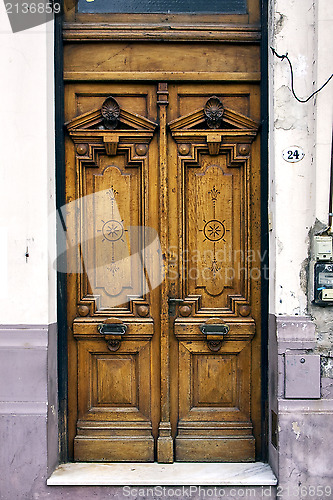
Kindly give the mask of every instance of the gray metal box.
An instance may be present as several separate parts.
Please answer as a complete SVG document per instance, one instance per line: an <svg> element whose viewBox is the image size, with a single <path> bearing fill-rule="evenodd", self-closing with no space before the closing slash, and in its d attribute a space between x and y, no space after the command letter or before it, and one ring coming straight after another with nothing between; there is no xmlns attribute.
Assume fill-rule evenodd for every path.
<svg viewBox="0 0 333 500"><path fill-rule="evenodd" d="M285 398L290 399L316 399L320 398L320 355L312 354L299 355L289 354L285 354Z"/></svg>

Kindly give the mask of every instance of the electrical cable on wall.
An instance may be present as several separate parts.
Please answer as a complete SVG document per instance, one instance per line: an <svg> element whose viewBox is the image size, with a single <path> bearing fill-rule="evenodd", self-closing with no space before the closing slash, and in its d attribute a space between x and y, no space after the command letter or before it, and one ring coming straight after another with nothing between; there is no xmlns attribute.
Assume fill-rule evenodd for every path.
<svg viewBox="0 0 333 500"><path fill-rule="evenodd" d="M294 89L294 77L292 64L289 58L287 53L283 55L279 55L273 47L270 47L273 54L281 60L287 59L290 68L291 76L291 90L293 95L298 102L303 103L307 102L318 93L329 83L333 76L333 73L330 76L322 86L311 94L307 99L301 99L296 96ZM319 235L328 234L332 234L332 221L333 215L332 211L333 183L333 130L332 133L332 148L331 155L330 178L330 183L329 206L328 221L328 225L316 234Z"/></svg>
<svg viewBox="0 0 333 500"><path fill-rule="evenodd" d="M292 64L289 58L287 53L283 55L279 55L273 47L270 47L274 55L278 57L281 61L285 59L287 59L290 68L291 76L291 90L293 95L298 102L302 103L306 103L326 86L332 78L333 74L331 74L329 78L326 81L319 89L314 92L306 99L301 99L296 96L294 89L294 80L293 69Z"/></svg>

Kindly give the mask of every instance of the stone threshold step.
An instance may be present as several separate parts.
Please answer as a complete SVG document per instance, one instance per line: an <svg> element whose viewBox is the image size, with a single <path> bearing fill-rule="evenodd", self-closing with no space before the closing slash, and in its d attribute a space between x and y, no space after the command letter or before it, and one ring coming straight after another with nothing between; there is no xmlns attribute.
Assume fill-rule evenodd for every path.
<svg viewBox="0 0 333 500"><path fill-rule="evenodd" d="M245 463L218 463L176 462L172 464L146 463L88 463L79 462L62 464L58 466L47 481L47 485L52 486L123 486L127 485L154 486L170 486L174 485L189 486L193 485L200 486L256 486L277 485L277 480L269 465L263 462Z"/></svg>

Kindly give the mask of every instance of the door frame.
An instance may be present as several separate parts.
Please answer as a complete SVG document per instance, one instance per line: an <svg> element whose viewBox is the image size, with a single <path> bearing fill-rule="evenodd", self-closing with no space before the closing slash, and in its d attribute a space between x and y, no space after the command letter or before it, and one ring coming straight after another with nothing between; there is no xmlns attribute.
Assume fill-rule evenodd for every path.
<svg viewBox="0 0 333 500"><path fill-rule="evenodd" d="M269 267L268 242L269 231L268 224L268 130L269 125L268 118L268 7L267 0L261 0L261 42L260 46L261 60L261 81L260 85L261 95L261 147L261 247L262 251L261 266L262 279L261 288L261 372L262 393L261 400L262 420L261 424L262 446L260 460L267 461L268 453L268 323L269 301L269 288L268 271ZM57 291L58 359L58 425L59 447L59 463L68 463L68 432L67 425L68 403L68 376L67 323L67 297L66 274L57 272ZM55 152L56 174L56 206L57 210L65 204L65 171L64 100L63 59L63 41L62 34L63 20L61 15L55 15L54 43L55 75ZM57 235L66 228L57 226ZM57 223L62 224L63 220Z"/></svg>

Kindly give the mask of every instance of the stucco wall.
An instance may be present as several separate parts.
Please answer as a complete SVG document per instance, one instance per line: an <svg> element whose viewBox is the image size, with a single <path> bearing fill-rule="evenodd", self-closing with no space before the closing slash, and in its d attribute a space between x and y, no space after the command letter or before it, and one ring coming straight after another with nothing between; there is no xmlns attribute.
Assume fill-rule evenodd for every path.
<svg viewBox="0 0 333 500"><path fill-rule="evenodd" d="M314 225L316 218L327 224L329 189L330 147L332 128L332 83L323 89L317 96L306 103L299 103L293 96L290 89L290 70L286 60L282 61L270 53L270 88L271 94L270 125L270 187L271 191L270 210L272 215L271 254L277 256L271 264L271 289L274 298L271 302L271 312L275 314L292 315L303 315L308 313L308 303L306 293L306 287L300 278L300 272L308 256L309 242L309 231ZM280 55L287 53L293 65L295 88L297 95L304 100L330 76L333 64L332 53L327 47L329 31L332 27L332 3L326 0L305 0L301 2L294 0L276 0L272 3L270 43ZM305 153L304 159L297 163L287 163L282 157L283 150L294 145L302 147Z"/></svg>
<svg viewBox="0 0 333 500"><path fill-rule="evenodd" d="M0 2L0 147L1 151L0 172L0 402L0 500L30 499L35 498L34 489L46 482L48 460L54 467L58 458L56 376L56 274L53 264L55 256L55 187L54 130L54 89L53 22L13 34L11 30L4 3Z"/></svg>
<svg viewBox="0 0 333 500"><path fill-rule="evenodd" d="M312 305L313 291L313 234L327 224L328 218L333 99L332 81L314 98L305 103L297 102L290 90L290 72L288 63L270 54L270 141L270 193L269 208L271 216L270 249L270 313L269 367L270 423L269 446L270 459L278 478L285 498L293 498L298 486L304 486L305 498L310 498L309 487L333 485L333 478L330 465L333 459L330 445L332 430L328 422L333 412L331 359L328 352L332 344L332 307L322 308ZM293 66L295 91L299 98L304 99L325 82L332 72L333 56L329 41L333 25L333 4L327 0L305 1L276 0L271 2L270 19L270 43L280 55L288 53ZM321 354L322 375L319 389L321 396L318 400L307 397L291 399L286 397L286 355L300 354L309 365L316 366L314 377L319 376L320 367L316 364L317 354ZM300 146L305 152L305 158L297 163L286 163L282 157L283 150L292 145ZM272 443L272 434L275 430L272 424L272 412L277 413L277 448ZM301 388L311 387L312 379L307 375L296 381Z"/></svg>
<svg viewBox="0 0 333 500"><path fill-rule="evenodd" d="M47 216L54 210L55 202L54 123L53 22L12 34L3 1L0 6L0 65L1 69L0 88L0 145L1 151L0 174L0 226L7 235L8 240L6 262L2 261L2 267L7 267L8 279L0 302L0 324L46 324L56 321L56 297L55 272L52 266L55 256L55 234L53 218Z"/></svg>

